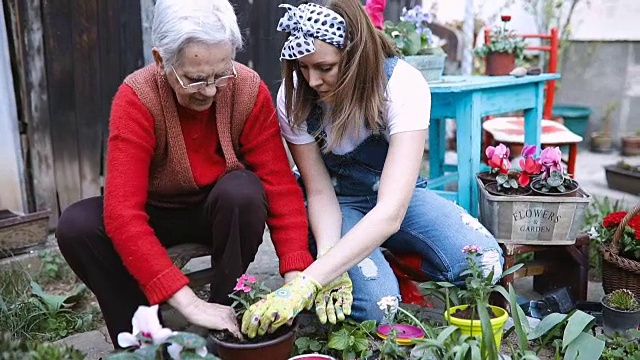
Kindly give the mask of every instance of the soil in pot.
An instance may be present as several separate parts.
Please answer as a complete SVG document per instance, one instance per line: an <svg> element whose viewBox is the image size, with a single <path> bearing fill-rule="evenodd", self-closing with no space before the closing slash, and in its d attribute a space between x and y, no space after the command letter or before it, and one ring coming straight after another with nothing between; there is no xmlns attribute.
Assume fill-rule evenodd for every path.
<svg viewBox="0 0 640 360"><path fill-rule="evenodd" d="M484 185L491 183L496 181L496 174L488 171L484 171L477 174L477 176Z"/></svg>
<svg viewBox="0 0 640 360"><path fill-rule="evenodd" d="M572 180L565 180L564 184L566 192L558 192L556 188L552 188L550 191L546 192L542 191L542 185L539 184L541 180L536 180L531 183L531 188L535 195L547 196L570 197L575 197L580 186L576 181Z"/></svg>
<svg viewBox="0 0 640 360"><path fill-rule="evenodd" d="M474 313L474 308L470 306L464 309L459 309L455 311L452 315L454 317L467 320L480 320L479 316L477 312ZM494 312L492 308L489 307L487 308L490 319L493 319L498 317Z"/></svg>
<svg viewBox="0 0 640 360"><path fill-rule="evenodd" d="M497 183L493 182L485 185L485 189L491 194L499 196L525 196L531 194L531 189L529 188L517 187L519 188L498 188Z"/></svg>

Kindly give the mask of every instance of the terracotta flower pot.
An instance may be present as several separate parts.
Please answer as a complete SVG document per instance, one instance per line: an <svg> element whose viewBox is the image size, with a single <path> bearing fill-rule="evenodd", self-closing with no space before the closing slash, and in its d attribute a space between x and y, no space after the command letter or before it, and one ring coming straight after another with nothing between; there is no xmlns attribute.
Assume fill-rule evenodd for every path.
<svg viewBox="0 0 640 360"><path fill-rule="evenodd" d="M640 155L640 135L630 135L628 136L623 136L621 139L622 150L622 154L628 156L633 156Z"/></svg>
<svg viewBox="0 0 640 360"><path fill-rule="evenodd" d="M292 351L295 339L294 327L293 326L281 335L267 341L256 343L235 343L219 339L215 336L211 334L211 339L217 346L219 356L224 360L288 360Z"/></svg>
<svg viewBox="0 0 640 360"><path fill-rule="evenodd" d="M591 151L599 153L610 153L613 149L612 144L612 140L611 136L604 134L595 132L591 134L590 139Z"/></svg>
<svg viewBox="0 0 640 360"><path fill-rule="evenodd" d="M489 53L486 57L486 75L495 76L509 75L509 74L515 67L515 54L511 53L506 53Z"/></svg>

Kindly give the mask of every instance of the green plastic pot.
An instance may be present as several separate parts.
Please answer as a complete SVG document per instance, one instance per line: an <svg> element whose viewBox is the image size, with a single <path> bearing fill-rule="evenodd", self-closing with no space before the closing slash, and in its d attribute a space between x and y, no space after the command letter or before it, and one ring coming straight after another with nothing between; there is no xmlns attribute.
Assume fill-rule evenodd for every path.
<svg viewBox="0 0 640 360"><path fill-rule="evenodd" d="M570 130L576 134L586 138L587 136L587 131L589 123L589 118L592 112L592 110L588 107L578 105L564 104L558 104L553 106L552 111L552 117L562 117L564 120L564 125Z"/></svg>

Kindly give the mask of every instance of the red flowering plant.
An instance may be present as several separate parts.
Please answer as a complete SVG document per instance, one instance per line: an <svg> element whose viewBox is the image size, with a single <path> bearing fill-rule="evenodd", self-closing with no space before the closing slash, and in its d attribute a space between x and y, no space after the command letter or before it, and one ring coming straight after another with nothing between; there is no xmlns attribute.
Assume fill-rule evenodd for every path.
<svg viewBox="0 0 640 360"><path fill-rule="evenodd" d="M485 154L487 158L487 162L491 169L490 174L496 174L495 178L498 190L502 192L512 193L519 188L528 188L535 177L539 176L543 168L541 161L534 156L537 154L537 147L533 145L525 145L522 150L521 154L521 159L519 162L520 170L511 169L511 163L509 159L510 153L510 149L502 143L495 147L489 145L485 150Z"/></svg>
<svg viewBox="0 0 640 360"><path fill-rule="evenodd" d="M241 317L248 308L259 300L266 298L266 295L270 293L272 290L261 282L258 282L254 276L243 274L237 281L237 283L232 294L228 294L230 298L235 299L231 306L236 310L236 316Z"/></svg>
<svg viewBox="0 0 640 360"><path fill-rule="evenodd" d="M630 219L624 229L620 242L620 252L621 256L634 260L640 261L640 214L636 214ZM600 243L607 245L611 243L615 232L625 216L627 215L627 211L617 211L611 213L604 217L601 225L597 231L598 235L597 238Z"/></svg>

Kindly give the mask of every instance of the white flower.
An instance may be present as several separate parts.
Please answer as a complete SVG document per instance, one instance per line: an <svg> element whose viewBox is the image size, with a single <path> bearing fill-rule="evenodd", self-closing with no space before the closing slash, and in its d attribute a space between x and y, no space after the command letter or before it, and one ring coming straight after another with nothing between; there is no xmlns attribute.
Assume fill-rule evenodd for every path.
<svg viewBox="0 0 640 360"><path fill-rule="evenodd" d="M599 234L598 233L597 229L595 227L591 227L589 231L586 233L589 235L590 239L594 239L598 237Z"/></svg>
<svg viewBox="0 0 640 360"><path fill-rule="evenodd" d="M141 343L138 341L137 336L140 332L142 336L151 340L153 344L160 344L173 334L172 330L167 328L163 328L158 319L158 305L154 305L150 307L146 306L139 306L132 318L132 333L123 332L118 334L117 341L119 346L124 348L133 346L142 347L147 345L145 342Z"/></svg>
<svg viewBox="0 0 640 360"><path fill-rule="evenodd" d="M386 314L394 314L397 312L398 304L398 298L395 296L387 296L382 298L381 299L381 300L377 303L380 309L384 311L385 311Z"/></svg>
<svg viewBox="0 0 640 360"><path fill-rule="evenodd" d="M173 360L180 360L182 359L180 354L183 348L181 345L174 343L167 348L167 351ZM196 354L200 356L201 357L205 357L208 353L206 347L203 346L203 347L196 350Z"/></svg>

